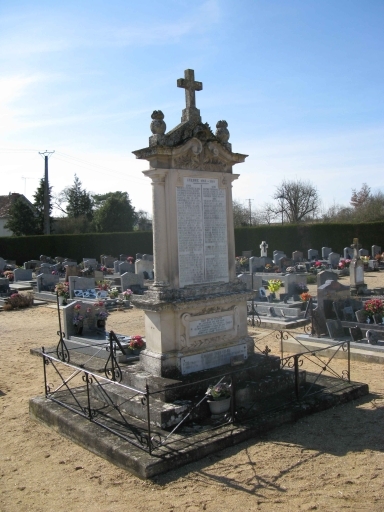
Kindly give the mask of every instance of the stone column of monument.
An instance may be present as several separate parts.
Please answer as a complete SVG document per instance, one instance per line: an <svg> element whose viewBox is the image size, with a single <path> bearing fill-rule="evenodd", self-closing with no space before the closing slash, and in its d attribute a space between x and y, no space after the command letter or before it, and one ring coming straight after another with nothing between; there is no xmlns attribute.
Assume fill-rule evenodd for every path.
<svg viewBox="0 0 384 512"><path fill-rule="evenodd" d="M360 257L359 253L360 245L357 238L354 238L351 247L354 251L353 258L350 264L350 289L352 294L360 294L364 293L366 286L364 282L364 264Z"/></svg>
<svg viewBox="0 0 384 512"><path fill-rule="evenodd" d="M181 123L166 134L163 112L153 111L149 147L134 152L137 158L148 160L150 169L142 172L152 180L153 201L154 285L142 296L135 296L132 303L145 310L146 349L140 356L144 369L152 375L176 378L206 369L228 364L233 356L241 356L246 360L253 352L253 341L247 334L247 300L249 296L244 284L237 279L235 271L235 248L232 203L232 182L239 177L231 171L234 164L243 162L247 156L232 152L226 120L217 121L215 134L207 124L201 121L200 112L196 107L195 91L202 90L202 83L194 81L194 70L185 70L185 79L178 79L177 86L185 88L186 107L182 112Z"/></svg>

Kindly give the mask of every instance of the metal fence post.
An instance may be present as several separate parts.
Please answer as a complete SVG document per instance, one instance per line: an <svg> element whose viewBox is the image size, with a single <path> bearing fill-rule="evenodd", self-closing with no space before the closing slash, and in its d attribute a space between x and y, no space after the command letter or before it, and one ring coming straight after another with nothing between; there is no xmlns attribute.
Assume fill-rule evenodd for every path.
<svg viewBox="0 0 384 512"><path fill-rule="evenodd" d="M45 397L47 398L48 395L47 390L47 385L46 368L46 362L45 353L45 349L46 348L42 347L43 366L44 372L44 387Z"/></svg>
<svg viewBox="0 0 384 512"><path fill-rule="evenodd" d="M146 384L146 393L145 397L146 397L147 417L148 440L148 446L150 456L152 453L152 446L151 433L150 414L150 404L149 397L150 397L148 384Z"/></svg>
<svg viewBox="0 0 384 512"><path fill-rule="evenodd" d="M347 343L348 351L348 382L352 381L351 380L350 371L350 342L348 339Z"/></svg>
<svg viewBox="0 0 384 512"><path fill-rule="evenodd" d="M295 383L295 392L296 398L299 398L299 367L298 363L299 355L295 354L297 355L294 355L294 365Z"/></svg>
<svg viewBox="0 0 384 512"><path fill-rule="evenodd" d="M90 400L89 383L89 376L87 372L85 372L87 393L87 398L88 410L89 420L92 420L92 416Z"/></svg>
<svg viewBox="0 0 384 512"><path fill-rule="evenodd" d="M231 392L232 390L231 400L230 405L231 403L231 417L232 425L236 424L235 423L235 379L234 380L233 375L232 373L230 377L231 385Z"/></svg>

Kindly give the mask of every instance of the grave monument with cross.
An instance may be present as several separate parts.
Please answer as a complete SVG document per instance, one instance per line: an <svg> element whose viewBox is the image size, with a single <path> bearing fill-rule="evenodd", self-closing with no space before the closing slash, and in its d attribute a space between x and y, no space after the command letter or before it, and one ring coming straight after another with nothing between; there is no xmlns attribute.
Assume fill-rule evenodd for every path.
<svg viewBox="0 0 384 512"><path fill-rule="evenodd" d="M149 161L149 169L142 173L152 181L154 284L143 296L135 296L132 303L145 311L146 346L140 357L143 367L153 376L175 378L228 364L233 357L241 355L246 360L254 351L252 339L247 335L247 300L251 296L236 276L234 230L232 206L232 182L239 177L231 171L235 164L244 162L246 155L232 152L226 120L217 121L215 134L208 124L202 122L200 112L196 107L195 91L202 91L203 84L194 80L194 70L186 70L183 78L177 80L177 86L185 89L186 108L182 111L181 123L167 133L163 112L153 111L149 147L134 152L137 158Z"/></svg>
<svg viewBox="0 0 384 512"><path fill-rule="evenodd" d="M259 247L260 247L261 252L260 257L267 257L267 253L268 245L265 241L262 241L262 242Z"/></svg>
<svg viewBox="0 0 384 512"><path fill-rule="evenodd" d="M364 282L364 264L360 257L359 252L360 247L361 249L361 244L359 244L358 238L354 238L351 247L353 250L353 257L351 261L349 269L350 271L350 289L352 294L360 294L364 293L366 286Z"/></svg>

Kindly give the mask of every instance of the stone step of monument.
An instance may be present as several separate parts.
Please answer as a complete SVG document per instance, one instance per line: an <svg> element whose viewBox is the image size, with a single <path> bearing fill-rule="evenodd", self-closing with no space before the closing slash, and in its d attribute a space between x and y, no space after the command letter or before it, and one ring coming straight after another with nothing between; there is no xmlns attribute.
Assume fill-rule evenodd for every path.
<svg viewBox="0 0 384 512"><path fill-rule="evenodd" d="M206 389L192 399L180 399L170 403L166 403L160 400L160 392L149 396L150 414L150 421L152 425L165 429L178 425L189 413L188 422L197 419L207 418L211 415L207 400L203 400ZM281 369L261 379L244 381L235 385L235 400L236 408L246 409L255 406L255 402L272 397L289 389L294 390L295 380L294 372L289 369ZM137 419L147 422L147 403L144 395L126 387L111 382L97 386L90 386L90 392L92 397L108 405L118 405L121 410ZM303 386L306 381L306 371L299 371L299 385Z"/></svg>
<svg viewBox="0 0 384 512"><path fill-rule="evenodd" d="M209 384L215 385L222 376L228 375L236 369L230 365L225 365L196 372L186 375L179 379L173 379L154 376L144 370L140 362L122 368L122 382L127 385L145 392L147 383L151 392L158 392L158 399L164 402L172 402L176 400L194 399L197 396L202 396L205 392ZM253 354L247 358L242 366L237 368L236 377L245 381L255 381L280 370L280 359L276 356L266 356L262 354Z"/></svg>

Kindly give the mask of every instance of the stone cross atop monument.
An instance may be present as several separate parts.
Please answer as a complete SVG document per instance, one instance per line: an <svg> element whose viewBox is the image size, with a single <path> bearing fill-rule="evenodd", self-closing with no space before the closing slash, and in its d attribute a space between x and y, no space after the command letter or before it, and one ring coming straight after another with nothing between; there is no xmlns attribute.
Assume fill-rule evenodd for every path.
<svg viewBox="0 0 384 512"><path fill-rule="evenodd" d="M202 82L195 81L194 70L188 69L184 73L184 78L177 79L177 87L185 89L186 107L182 112L182 122L193 120L201 120L200 115L200 111L196 107L195 91L200 91L204 88Z"/></svg>
<svg viewBox="0 0 384 512"><path fill-rule="evenodd" d="M259 247L260 247L261 253L261 257L267 257L267 253L268 245L265 241L262 241L262 242Z"/></svg>
<svg viewBox="0 0 384 512"><path fill-rule="evenodd" d="M353 245L352 243L351 247L354 251L353 258L356 259L360 259L359 250L362 246L358 241L358 238L354 238L353 241Z"/></svg>

